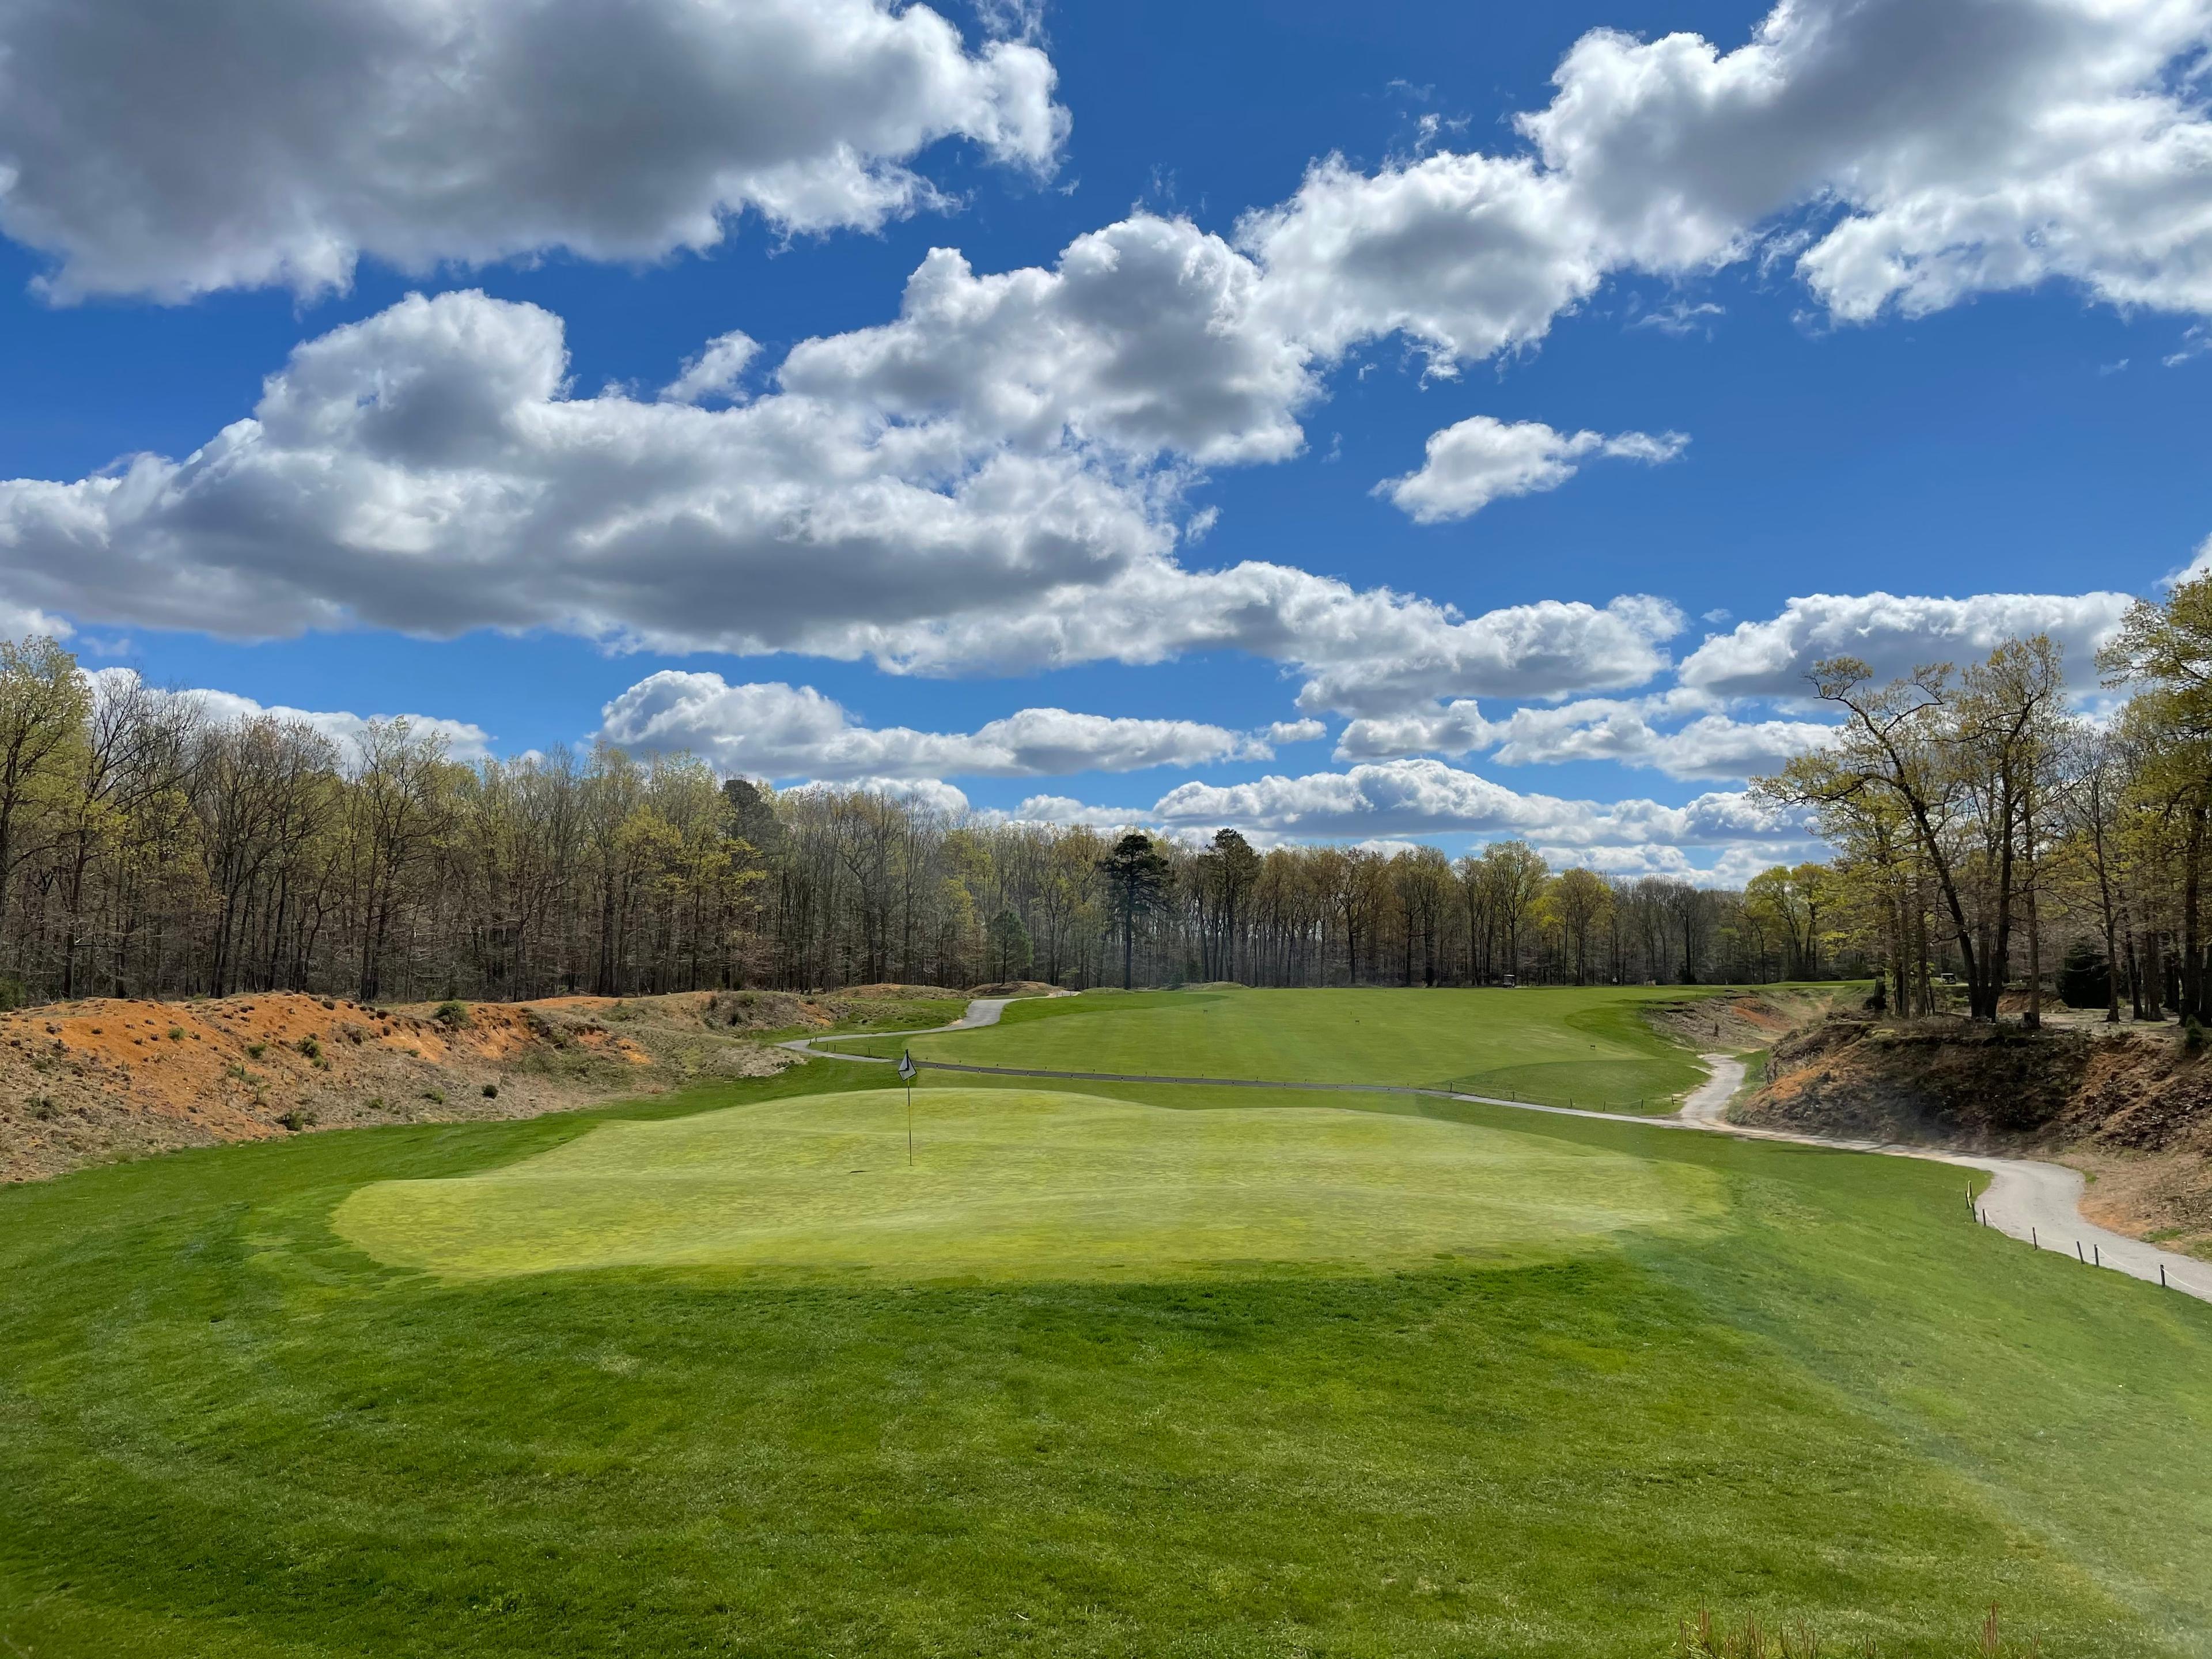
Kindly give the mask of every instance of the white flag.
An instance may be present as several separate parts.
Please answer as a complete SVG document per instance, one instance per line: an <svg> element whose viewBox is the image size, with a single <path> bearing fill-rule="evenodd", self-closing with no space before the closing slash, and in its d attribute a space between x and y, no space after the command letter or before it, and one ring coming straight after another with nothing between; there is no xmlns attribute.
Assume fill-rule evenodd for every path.
<svg viewBox="0 0 2212 1659"><path fill-rule="evenodd" d="M910 1083L916 1074L917 1068L909 1053L902 1052L897 1068L897 1073L902 1079Z"/></svg>

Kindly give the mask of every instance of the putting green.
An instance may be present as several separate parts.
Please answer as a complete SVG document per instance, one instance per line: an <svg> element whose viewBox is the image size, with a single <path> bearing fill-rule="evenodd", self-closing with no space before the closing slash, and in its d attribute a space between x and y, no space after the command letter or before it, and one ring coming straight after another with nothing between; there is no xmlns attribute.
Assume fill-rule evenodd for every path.
<svg viewBox="0 0 2212 1659"><path fill-rule="evenodd" d="M1719 1186L1707 1170L1532 1135L1399 1115L1330 1108L1173 1110L1097 1096L996 1089L923 1089L916 1097L917 1157L908 1165L903 1097L884 1090L803 1097L661 1121L611 1122L544 1155L467 1178L382 1182L359 1188L333 1213L337 1233L381 1261L459 1279L565 1269L670 1265L849 1271L902 1278L1144 1279L1259 1262L1337 1264L1358 1270L1455 1255L1516 1261L1591 1250L1620 1232L1684 1229L1720 1212Z"/></svg>

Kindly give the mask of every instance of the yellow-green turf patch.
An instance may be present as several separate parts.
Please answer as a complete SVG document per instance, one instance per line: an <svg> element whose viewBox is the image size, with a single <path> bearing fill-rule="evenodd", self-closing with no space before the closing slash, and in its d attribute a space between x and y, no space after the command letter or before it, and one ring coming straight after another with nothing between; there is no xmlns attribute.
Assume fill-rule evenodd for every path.
<svg viewBox="0 0 2212 1659"><path fill-rule="evenodd" d="M925 1089L916 1097L915 1162L908 1164L904 1098L884 1090L796 1097L662 1121L610 1122L548 1153L467 1178L374 1182L350 1194L333 1216L339 1235L384 1262L461 1279L581 1268L667 1266L848 1271L901 1278L1151 1279L1267 1261L1372 1269L1452 1255L1515 1261L1588 1251L1623 1231L1680 1230L1719 1211L1718 1186L1708 1171L1530 1134L1381 1112L1297 1107L1176 1111L1093 1095L996 1089Z"/></svg>

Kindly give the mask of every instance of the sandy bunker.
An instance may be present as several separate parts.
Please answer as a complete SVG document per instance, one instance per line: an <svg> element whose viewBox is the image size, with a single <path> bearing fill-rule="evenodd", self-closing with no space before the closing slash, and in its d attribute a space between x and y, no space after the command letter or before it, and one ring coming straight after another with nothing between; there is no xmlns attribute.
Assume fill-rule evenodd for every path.
<svg viewBox="0 0 2212 1659"><path fill-rule="evenodd" d="M1261 1262L1397 1267L1449 1255L1513 1258L1582 1252L1627 1231L1680 1229L1718 1212L1718 1188L1704 1170L1524 1133L1382 1112L1301 1107L1180 1110L1088 1095L996 1089L924 1089L915 1095L916 1159L908 1164L904 1096L888 1090L803 1097L656 1122L609 1122L540 1157L463 1179L375 1182L349 1195L332 1218L340 1235L384 1262L460 1279L580 1268L670 1266L844 1271L894 1277L1121 1278Z"/></svg>

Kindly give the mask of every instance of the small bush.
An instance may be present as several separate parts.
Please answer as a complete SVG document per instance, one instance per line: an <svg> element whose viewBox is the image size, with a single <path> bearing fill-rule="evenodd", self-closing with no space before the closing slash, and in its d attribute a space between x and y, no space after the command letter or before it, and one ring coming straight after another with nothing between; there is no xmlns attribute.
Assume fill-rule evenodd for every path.
<svg viewBox="0 0 2212 1659"><path fill-rule="evenodd" d="M317 1121L314 1114L303 1109L294 1108L279 1115L277 1121L282 1127L296 1133L311 1126Z"/></svg>
<svg viewBox="0 0 2212 1659"><path fill-rule="evenodd" d="M2204 1048L2206 1039L2205 1029L2195 1015L2191 1015L2185 1020L2183 1034L2185 1048L2191 1051L2197 1051Z"/></svg>
<svg viewBox="0 0 2212 1659"><path fill-rule="evenodd" d="M437 1087L432 1087L422 1091L422 1098L438 1105L445 1105L447 1098L444 1091Z"/></svg>
<svg viewBox="0 0 2212 1659"><path fill-rule="evenodd" d="M169 1041L173 1042L180 1042L184 1040L185 1033L181 1027L173 1026L168 1029L167 1035Z"/></svg>
<svg viewBox="0 0 2212 1659"><path fill-rule="evenodd" d="M29 1115L34 1119L44 1121L52 1121L60 1115L59 1110L49 1097L33 1097L28 1103Z"/></svg>
<svg viewBox="0 0 2212 1659"><path fill-rule="evenodd" d="M370 1097L365 1103L367 1109L374 1111L382 1111L386 1109L386 1103L382 1097Z"/></svg>
<svg viewBox="0 0 2212 1659"><path fill-rule="evenodd" d="M247 1046L246 1052L250 1059L258 1060L263 1058L266 1052L267 1046L265 1042L257 1042Z"/></svg>
<svg viewBox="0 0 2212 1659"><path fill-rule="evenodd" d="M483 1085L481 1091L483 1097L489 1099L496 1097L500 1092L497 1084L487 1083Z"/></svg>
<svg viewBox="0 0 2212 1659"><path fill-rule="evenodd" d="M472 1022L469 1009L465 1004L455 1000L449 1000L441 1004L434 1012L433 1018L453 1030L468 1027Z"/></svg>
<svg viewBox="0 0 2212 1659"><path fill-rule="evenodd" d="M320 1045L315 1036L309 1035L300 1038L295 1045L299 1053L312 1061L319 1060L321 1054Z"/></svg>

